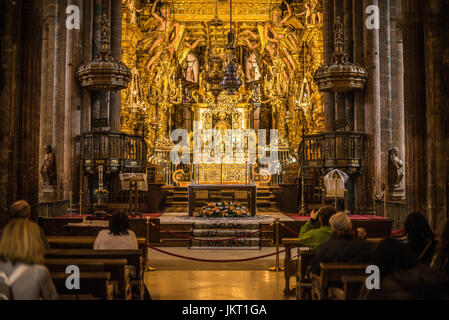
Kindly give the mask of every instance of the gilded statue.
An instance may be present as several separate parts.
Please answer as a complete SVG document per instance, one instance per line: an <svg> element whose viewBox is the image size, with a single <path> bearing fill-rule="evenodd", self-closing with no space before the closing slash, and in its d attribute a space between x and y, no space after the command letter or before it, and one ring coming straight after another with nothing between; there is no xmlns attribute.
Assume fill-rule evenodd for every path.
<svg viewBox="0 0 449 320"><path fill-rule="evenodd" d="M293 15L293 11L287 1L283 0L283 1L287 7L287 13L283 18L283 12L280 6L277 6L272 9L271 20L266 22L264 25L264 31L263 35L267 43L266 44L265 48L271 57L274 57L278 55L282 58L290 73L296 73L298 68L293 55L299 51L295 35L290 30L287 23Z"/></svg>
<svg viewBox="0 0 449 320"><path fill-rule="evenodd" d="M199 45L200 42L205 40L205 38L201 36L196 41L192 38L192 34L190 30L186 29L183 34L179 47L176 53L177 59L179 64L184 71L184 77L186 81L197 83L198 81L198 69L198 63L197 59L195 55L190 53Z"/></svg>
<svg viewBox="0 0 449 320"><path fill-rule="evenodd" d="M153 5L151 12L151 16L158 22L158 24L155 30L150 30L148 38L144 40L142 44L145 51L147 51L151 58L146 64L146 68L149 73L153 74L154 69L157 65L157 63L160 59L163 52L168 51L172 55L175 53L180 36L182 26L171 17L171 11L170 7L167 3L163 4L160 10L160 16L156 11L156 7L160 0L156 0ZM152 22L151 18L145 23L144 27L148 27Z"/></svg>
<svg viewBox="0 0 449 320"><path fill-rule="evenodd" d="M225 112L221 112L218 114L219 120L215 125L215 129L220 131L222 135L223 136L226 132L226 130L230 129L229 126L229 125L226 119L227 119L227 115Z"/></svg>
<svg viewBox="0 0 449 320"><path fill-rule="evenodd" d="M40 172L43 179L43 186L46 187L56 186L56 162L51 145L46 145L44 148L45 152L44 161L41 167L41 168Z"/></svg>
<svg viewBox="0 0 449 320"><path fill-rule="evenodd" d="M134 25L137 24L137 13L139 13L143 12L143 9L137 9L136 0L125 0L125 3L124 3L127 10L129 22L130 23Z"/></svg>

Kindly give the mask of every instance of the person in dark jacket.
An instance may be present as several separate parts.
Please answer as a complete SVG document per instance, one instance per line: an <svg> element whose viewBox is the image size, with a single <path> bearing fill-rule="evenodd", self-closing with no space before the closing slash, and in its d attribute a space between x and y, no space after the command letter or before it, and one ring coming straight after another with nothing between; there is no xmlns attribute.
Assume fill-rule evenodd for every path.
<svg viewBox="0 0 449 320"><path fill-rule="evenodd" d="M311 267L311 272L318 275L321 271L320 263L333 262L346 262L359 263L368 262L371 256L372 250L375 248L373 244L365 240L367 235L363 228L359 228L354 232L352 228L352 223L349 217L343 212L339 212L330 218L329 222L332 232L332 236L330 240L318 247L316 256Z"/></svg>
<svg viewBox="0 0 449 320"><path fill-rule="evenodd" d="M436 245L436 241L434 238L434 234L429 225L425 217L421 214L417 212L413 212L407 216L404 225L404 229L407 236L407 244L413 252L420 263L430 264L433 257L434 252Z"/></svg>
<svg viewBox="0 0 449 320"><path fill-rule="evenodd" d="M368 300L406 300L441 299L446 296L445 281L440 273L431 271L427 266L418 263L416 256L408 246L395 239L385 239L377 246L372 255L371 264L378 266L380 273L380 289L367 290L366 286L362 286L361 299Z"/></svg>

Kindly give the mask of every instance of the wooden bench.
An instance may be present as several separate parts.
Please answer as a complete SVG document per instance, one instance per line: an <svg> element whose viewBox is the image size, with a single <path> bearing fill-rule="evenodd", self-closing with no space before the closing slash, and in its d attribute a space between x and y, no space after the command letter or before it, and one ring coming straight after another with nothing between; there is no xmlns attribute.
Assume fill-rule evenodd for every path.
<svg viewBox="0 0 449 320"><path fill-rule="evenodd" d="M284 294L286 296L294 295L294 291L290 289L290 278L297 273L297 264L296 259L292 259L292 249L304 246L299 242L297 238L282 238L281 243L285 247L284 264L284 277L285 281Z"/></svg>
<svg viewBox="0 0 449 320"><path fill-rule="evenodd" d="M130 268L127 267L128 263L126 259L73 259L59 258L57 259L47 259L43 262L51 272L60 273L65 272L67 266L72 265L79 267L80 272L109 272L111 276L110 280L116 282L118 290L115 298L128 300L131 299Z"/></svg>
<svg viewBox="0 0 449 320"><path fill-rule="evenodd" d="M285 248L284 265L284 277L285 281L284 294L286 296L293 295L293 290L290 289L290 278L298 273L298 269L297 268L298 264L296 260L292 258L292 248L300 248L302 247L307 248L296 238L282 238L281 243ZM377 244L383 240L383 238L368 238L367 241Z"/></svg>
<svg viewBox="0 0 449 320"><path fill-rule="evenodd" d="M66 295L91 295L102 300L113 300L115 293L116 289L116 285L110 281L110 273L106 272L80 272L80 288L71 290L67 289L66 284L66 280L69 274L56 272L51 274L51 276L56 288L57 292L61 295L61 300Z"/></svg>
<svg viewBox="0 0 449 320"><path fill-rule="evenodd" d="M135 271L135 280L130 281L132 287L136 287L138 291L138 297L143 298L144 285L143 280L144 273L143 262L143 250L104 250L82 249L49 249L45 254L45 259L59 259L64 258L72 260L75 259L126 259L128 264L129 265L134 267Z"/></svg>
<svg viewBox="0 0 449 320"><path fill-rule="evenodd" d="M334 288L343 288L342 276L360 276L365 274L366 268L369 265L365 263L320 263L321 269L320 275L312 274L312 300L321 300L334 299L338 298L333 293Z"/></svg>
<svg viewBox="0 0 449 320"><path fill-rule="evenodd" d="M92 236L48 236L47 240L49 244L52 249L92 249L95 241L96 237ZM145 247L146 240L142 237L138 237L137 239L140 250Z"/></svg>
<svg viewBox="0 0 449 320"><path fill-rule="evenodd" d="M298 255L297 264L296 287L296 298L301 300L306 298L306 294L309 294L309 300L311 296L312 281L311 280L309 269L313 261L316 256L316 251L310 250L299 250Z"/></svg>

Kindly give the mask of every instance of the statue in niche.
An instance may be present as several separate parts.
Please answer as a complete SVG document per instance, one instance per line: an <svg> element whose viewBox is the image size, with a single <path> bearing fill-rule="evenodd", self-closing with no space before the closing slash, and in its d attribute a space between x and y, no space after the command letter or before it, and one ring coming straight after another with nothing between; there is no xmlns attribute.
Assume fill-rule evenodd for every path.
<svg viewBox="0 0 449 320"><path fill-rule="evenodd" d="M41 168L40 172L43 179L43 186L45 187L49 187L56 186L57 183L56 178L56 162L51 145L46 145L44 148L45 152L44 161Z"/></svg>
<svg viewBox="0 0 449 320"><path fill-rule="evenodd" d="M227 114L224 112L220 112L218 115L219 120L216 123L214 128L217 130L219 130L221 133L223 137L226 132L226 130L230 129L230 127L227 120Z"/></svg>
<svg viewBox="0 0 449 320"><path fill-rule="evenodd" d="M180 45L176 53L179 65L182 67L184 75L186 81L194 83L198 83L199 63L196 55L190 51L194 50L198 46L201 41L205 40L204 37L200 37L195 41L193 41L191 32L189 30L185 30L181 40Z"/></svg>
<svg viewBox="0 0 449 320"><path fill-rule="evenodd" d="M266 43L265 49L272 58L278 55L280 56L287 67L290 73L295 74L298 68L293 56L299 52L296 37L286 24L293 15L293 12L290 5L284 0L284 2L287 8L287 13L283 18L283 12L280 6L277 6L272 9L271 20L266 22L264 25L264 30L263 35L265 39Z"/></svg>
<svg viewBox="0 0 449 320"><path fill-rule="evenodd" d="M390 188L390 190L392 190L400 188L400 184L404 176L403 170L402 169L403 165L403 161L399 158L399 148L395 147L389 151L388 160L388 184Z"/></svg>
<svg viewBox="0 0 449 320"><path fill-rule="evenodd" d="M163 4L160 10L160 16L156 11L156 7L160 0L156 0L153 5L151 12L152 17L155 18L158 24L155 30L150 30L148 38L142 41L142 46L143 50L148 52L151 57L146 66L147 71L152 74L164 51L168 51L171 57L174 54L177 48L177 44L179 44L181 29L181 25L171 17L171 11L170 7L167 3ZM154 22L151 18L143 25L145 29Z"/></svg>

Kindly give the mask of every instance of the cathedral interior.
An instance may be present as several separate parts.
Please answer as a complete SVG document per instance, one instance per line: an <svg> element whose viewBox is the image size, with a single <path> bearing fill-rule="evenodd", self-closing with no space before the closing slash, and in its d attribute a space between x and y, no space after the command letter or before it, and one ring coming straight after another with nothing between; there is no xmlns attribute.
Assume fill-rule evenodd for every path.
<svg viewBox="0 0 449 320"><path fill-rule="evenodd" d="M62 238L94 237L102 223L116 210L126 210L146 248L155 248L156 276L177 265L163 262L161 250L201 249L213 250L213 244L203 245L193 236L206 237L198 225L221 203L237 204L238 210L221 211L222 217L256 219L261 238L224 245L250 249L273 250L284 244L282 238L295 238L308 215L326 204L336 206L368 230L368 238L384 238L403 228L408 214L419 211L436 234L449 216L449 19L449 0L17 0L0 2L0 175L0 227L5 226L11 214L9 207L17 200L27 200L31 209L30 217L44 229L52 248L68 248ZM167 298L173 296L156 293L160 280L152 280L153 297ZM191 237L189 241L173 238L169 232ZM269 229L272 222L284 231ZM242 258L235 249L230 258ZM288 285L283 294L289 295Z"/></svg>

